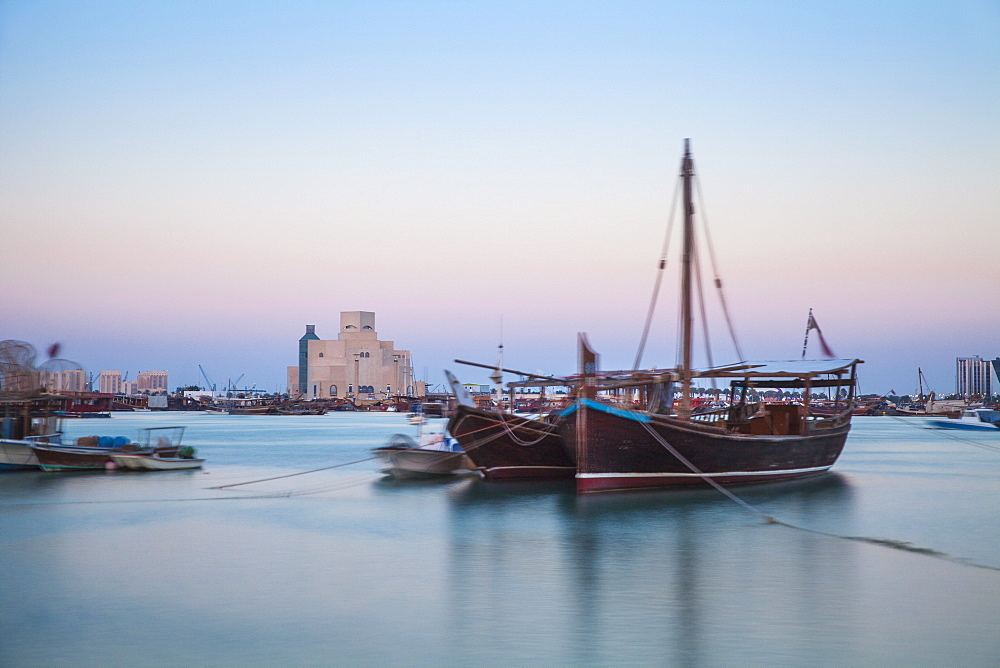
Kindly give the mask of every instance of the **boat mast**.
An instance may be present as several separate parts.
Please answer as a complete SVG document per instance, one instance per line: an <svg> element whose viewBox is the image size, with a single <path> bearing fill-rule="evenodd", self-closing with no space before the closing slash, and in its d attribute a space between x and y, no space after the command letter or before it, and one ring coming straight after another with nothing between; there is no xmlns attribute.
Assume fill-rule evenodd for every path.
<svg viewBox="0 0 1000 668"><path fill-rule="evenodd" d="M694 168L689 146L689 139L686 138L684 156L682 162L681 175L683 186L683 198L684 214L681 295L682 360L680 370L681 388L682 392L678 415L682 418L688 418L691 414L692 346L693 328L692 305L692 257L694 248L694 209L692 191Z"/></svg>
<svg viewBox="0 0 1000 668"><path fill-rule="evenodd" d="M503 345L502 341L503 333L503 320L501 315L500 326L500 339L498 347L498 360L496 369L490 376L496 387L496 403L498 410L502 408L503 392ZM511 393L510 410L513 411L514 407L514 397L512 388Z"/></svg>

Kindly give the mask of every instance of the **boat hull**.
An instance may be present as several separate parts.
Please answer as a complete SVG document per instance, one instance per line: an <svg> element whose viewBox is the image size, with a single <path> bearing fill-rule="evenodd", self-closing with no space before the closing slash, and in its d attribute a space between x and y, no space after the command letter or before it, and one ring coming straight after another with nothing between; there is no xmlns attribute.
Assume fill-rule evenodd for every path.
<svg viewBox="0 0 1000 668"><path fill-rule="evenodd" d="M417 448L399 449L401 448L375 448L373 451L383 465L382 472L397 478L414 479L450 476L470 470L467 455L463 452Z"/></svg>
<svg viewBox="0 0 1000 668"><path fill-rule="evenodd" d="M117 466L125 469L155 471L196 469L202 467L205 459L195 458L176 458L139 454L113 454L109 456Z"/></svg>
<svg viewBox="0 0 1000 668"><path fill-rule="evenodd" d="M577 488L579 492L590 492L706 484L708 479L724 484L770 482L794 479L822 474L833 466L843 449L850 427L849 422L802 435L772 436L728 433L722 428L669 418L589 406L578 408L582 416L570 415L565 421L563 431L568 441L577 443L578 453Z"/></svg>
<svg viewBox="0 0 1000 668"><path fill-rule="evenodd" d="M0 470L39 470L39 462L33 450L31 442L13 439L0 439Z"/></svg>
<svg viewBox="0 0 1000 668"><path fill-rule="evenodd" d="M88 470L101 470L113 467L114 463L111 459L112 450L99 448L58 448L35 445L33 450L43 471L52 472Z"/></svg>
<svg viewBox="0 0 1000 668"><path fill-rule="evenodd" d="M536 420L521 418L505 412L487 410L459 405L447 428L478 469L487 479L531 479L572 478L576 472L576 464L564 445L563 436L554 425Z"/></svg>

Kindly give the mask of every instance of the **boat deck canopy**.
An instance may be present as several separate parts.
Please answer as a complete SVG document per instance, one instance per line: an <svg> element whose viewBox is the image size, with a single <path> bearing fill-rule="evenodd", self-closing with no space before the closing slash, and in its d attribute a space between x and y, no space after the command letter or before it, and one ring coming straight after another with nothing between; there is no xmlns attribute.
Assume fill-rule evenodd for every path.
<svg viewBox="0 0 1000 668"><path fill-rule="evenodd" d="M800 388L808 385L813 388L836 387L848 387L854 383L853 379L849 377L847 378L823 379L806 379L802 378L780 379L735 379L731 381L731 387L763 387L779 389L782 388Z"/></svg>
<svg viewBox="0 0 1000 668"><path fill-rule="evenodd" d="M831 359L827 360L800 360L776 361L744 362L726 366L696 371L694 377L762 378L770 378L795 377L799 378L814 377L827 374L843 374L862 361L857 359Z"/></svg>

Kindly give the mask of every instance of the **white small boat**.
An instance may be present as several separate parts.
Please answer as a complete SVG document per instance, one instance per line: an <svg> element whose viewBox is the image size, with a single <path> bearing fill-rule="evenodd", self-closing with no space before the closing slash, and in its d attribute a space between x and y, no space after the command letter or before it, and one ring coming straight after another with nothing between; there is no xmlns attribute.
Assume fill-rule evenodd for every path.
<svg viewBox="0 0 1000 668"><path fill-rule="evenodd" d="M201 468L205 460L195 457L195 449L189 446L180 447L185 427L158 427L141 430L140 445L134 452L115 452L109 456L115 466L123 469L157 471L193 469Z"/></svg>
<svg viewBox="0 0 1000 668"><path fill-rule="evenodd" d="M164 457L153 454L114 454L109 456L117 466L125 469L142 470L177 470L201 468L205 460L201 458Z"/></svg>
<svg viewBox="0 0 1000 668"><path fill-rule="evenodd" d="M32 448L35 442L30 440L0 438L0 470L39 469L39 462Z"/></svg>
<svg viewBox="0 0 1000 668"><path fill-rule="evenodd" d="M986 430L992 431L996 428L1000 428L1000 411L981 407L973 407L965 410L960 418L941 420L928 420L929 428L948 429Z"/></svg>
<svg viewBox="0 0 1000 668"><path fill-rule="evenodd" d="M392 436L386 446L374 448L373 452L382 464L382 472L393 477L409 479L418 478L429 478L454 475L472 470L469 460L457 441L445 432L423 432L418 435L419 442L404 434L396 434Z"/></svg>

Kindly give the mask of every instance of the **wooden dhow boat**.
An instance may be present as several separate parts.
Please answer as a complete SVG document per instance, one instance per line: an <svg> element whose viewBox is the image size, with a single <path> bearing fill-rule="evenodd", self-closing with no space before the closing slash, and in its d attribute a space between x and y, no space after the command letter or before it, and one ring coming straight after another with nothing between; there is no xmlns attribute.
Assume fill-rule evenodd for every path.
<svg viewBox="0 0 1000 668"><path fill-rule="evenodd" d="M842 451L849 432L858 359L741 363L733 366L696 371L692 365L695 254L694 207L691 189L695 170L687 139L681 169L684 220L681 283L680 362L672 374L663 374L655 381L664 391L647 393L656 400L635 411L629 404L615 406L598 400L597 356L584 335L580 335L580 383L577 402L563 415L561 428L567 442L575 444L577 491L591 492L710 483L718 484L779 481L819 474L831 469ZM692 385L695 378L719 378L730 382L730 406L724 410L699 414L692 409ZM801 389L804 397L802 403L753 403L751 391L764 388ZM810 392L821 387L832 391L840 409L817 417L809 411ZM680 385L680 402L673 402L673 385Z"/></svg>
<svg viewBox="0 0 1000 668"><path fill-rule="evenodd" d="M626 410L585 396L565 413L562 427L566 440L577 444L577 490L588 492L707 483L709 479L721 484L767 482L811 476L828 471L842 452L850 428L852 411L849 399L843 401L838 415L812 415L807 403L756 403L748 400L749 391L765 388L802 389L804 397L817 388L835 388L836 392L853 387L857 360L799 361L758 363L742 369L701 371L690 376L730 379L732 405L720 411L695 414L678 407L666 414L639 410Z"/></svg>
<svg viewBox="0 0 1000 668"><path fill-rule="evenodd" d="M454 414L449 422L448 429L476 467L486 479L573 478L576 472L573 449L566 449L563 435L556 424L543 420L517 416L498 407L488 408L477 408L466 390L451 373L446 371L446 375L458 401Z"/></svg>

